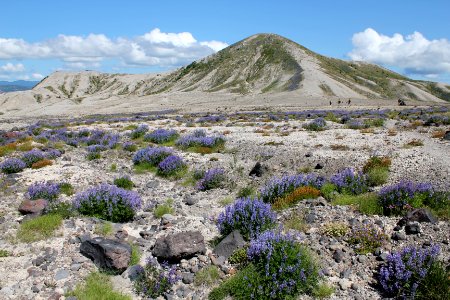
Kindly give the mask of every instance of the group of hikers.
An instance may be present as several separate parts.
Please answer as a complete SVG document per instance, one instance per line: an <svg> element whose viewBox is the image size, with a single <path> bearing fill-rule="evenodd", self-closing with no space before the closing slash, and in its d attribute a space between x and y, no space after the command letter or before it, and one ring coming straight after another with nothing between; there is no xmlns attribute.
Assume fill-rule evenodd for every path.
<svg viewBox="0 0 450 300"><path fill-rule="evenodd" d="M404 100L400 99L398 99L398 105L401 106L406 106L406 102ZM351 100L350 97L347 101L347 105L351 105ZM344 101L338 100L337 103L339 106L342 103L344 103ZM330 106L334 103L330 100L329 103Z"/></svg>

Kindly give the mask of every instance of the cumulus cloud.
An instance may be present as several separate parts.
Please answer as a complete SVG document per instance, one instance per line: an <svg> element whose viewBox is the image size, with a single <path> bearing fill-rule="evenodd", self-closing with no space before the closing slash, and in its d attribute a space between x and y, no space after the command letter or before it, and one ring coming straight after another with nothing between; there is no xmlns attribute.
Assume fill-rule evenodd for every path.
<svg viewBox="0 0 450 300"><path fill-rule="evenodd" d="M55 38L34 43L30 43L22 39L10 39L0 38L0 59L59 59L65 62L69 66L76 67L91 66L98 67L104 59L118 59L124 64L129 65L158 66L178 66L213 53L227 46L227 44L219 41L197 41L190 32L172 33L165 33L156 28L143 35L131 38L119 38L113 39L101 34L90 34L86 36L79 36L59 35Z"/></svg>
<svg viewBox="0 0 450 300"><path fill-rule="evenodd" d="M25 69L24 65L20 63L17 64L9 63L4 64L6 65L0 66L0 71L3 73L16 73L23 72Z"/></svg>
<svg viewBox="0 0 450 300"><path fill-rule="evenodd" d="M445 73L450 73L450 42L446 39L429 40L418 31L406 36L396 33L392 37L381 34L371 28L367 28L365 31L354 34L352 39L353 49L348 55L352 60L363 61L392 66L402 68L407 74L418 74L430 77Z"/></svg>

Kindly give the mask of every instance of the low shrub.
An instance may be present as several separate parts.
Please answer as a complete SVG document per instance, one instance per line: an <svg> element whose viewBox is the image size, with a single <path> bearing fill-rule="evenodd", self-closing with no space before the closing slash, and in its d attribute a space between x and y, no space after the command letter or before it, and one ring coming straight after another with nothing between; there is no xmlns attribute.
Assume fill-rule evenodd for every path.
<svg viewBox="0 0 450 300"><path fill-rule="evenodd" d="M48 166L53 165L53 161L48 159L45 159L41 160L32 164L31 167L33 169L38 169Z"/></svg>
<svg viewBox="0 0 450 300"><path fill-rule="evenodd" d="M158 164L157 174L164 177L174 176L175 175L181 171L186 169L187 167L186 163L183 160L183 159L176 155L169 155L163 160Z"/></svg>
<svg viewBox="0 0 450 300"><path fill-rule="evenodd" d="M293 192L275 200L272 206L275 209L283 209L293 205L297 202L302 200L305 199L310 199L319 197L321 193L320 192L319 190L313 187L309 186L301 186L303 187L296 188Z"/></svg>
<svg viewBox="0 0 450 300"><path fill-rule="evenodd" d="M289 229L295 230L301 232L306 232L309 228L308 224L307 224L305 219L304 212L292 212L283 222L283 228L287 230L291 230Z"/></svg>
<svg viewBox="0 0 450 300"><path fill-rule="evenodd" d="M134 186L134 184L130 177L128 175L124 175L114 179L113 184L118 187L121 188L128 190L131 190Z"/></svg>
<svg viewBox="0 0 450 300"><path fill-rule="evenodd" d="M205 130L198 129L191 134L180 137L176 142L177 146L183 149L188 149L190 148L195 151L199 149L203 149L204 154L211 153L220 149L224 146L225 142L225 138L222 136L207 136Z"/></svg>
<svg viewBox="0 0 450 300"><path fill-rule="evenodd" d="M225 236L235 230L239 230L240 232L245 238L250 239L256 237L264 231L274 227L276 223L276 214L271 209L270 205L265 203L258 199L240 198L233 203L225 207L225 211L219 215L217 225L218 229L222 236Z"/></svg>
<svg viewBox="0 0 450 300"><path fill-rule="evenodd" d="M347 224L339 222L332 222L324 225L321 230L322 234L327 235L333 237L342 237L346 235L349 230L349 228Z"/></svg>
<svg viewBox="0 0 450 300"><path fill-rule="evenodd" d="M327 124L324 118L320 117L319 117L308 123L304 124L303 125L302 127L308 130L315 131L322 131L326 129Z"/></svg>
<svg viewBox="0 0 450 300"><path fill-rule="evenodd" d="M450 293L450 272L437 259L440 251L439 246L436 245L422 249L412 245L404 248L398 252L391 253L387 258L386 263L380 267L378 280L381 288L386 296L404 299L446 299Z"/></svg>
<svg viewBox="0 0 450 300"><path fill-rule="evenodd" d="M35 163L46 158L44 152L38 149L33 149L23 154L21 158L24 163L25 161L26 166L29 167L30 167Z"/></svg>
<svg viewBox="0 0 450 300"><path fill-rule="evenodd" d="M74 207L83 215L93 216L102 219L114 222L126 222L132 220L136 212L141 206L141 199L137 193L120 188L113 185L103 184L89 189L76 195L73 202Z"/></svg>
<svg viewBox="0 0 450 300"><path fill-rule="evenodd" d="M101 158L101 154L98 152L90 152L86 155L86 159L90 161L99 159Z"/></svg>
<svg viewBox="0 0 450 300"><path fill-rule="evenodd" d="M320 191L323 197L328 200L330 201L330 200L334 199L337 193L337 188L334 184L327 182L325 183L324 183L320 189Z"/></svg>
<svg viewBox="0 0 450 300"><path fill-rule="evenodd" d="M154 216L157 218L161 218L163 215L168 214L174 214L173 201L173 199L167 199L164 204L157 205L154 209Z"/></svg>
<svg viewBox="0 0 450 300"><path fill-rule="evenodd" d="M323 184L325 180L312 173L310 174L301 174L290 176L286 176L279 178L273 178L260 190L260 194L263 201L267 203L274 203L276 199L281 198L291 193L296 189L303 186L310 186L315 188L320 189Z"/></svg>
<svg viewBox="0 0 450 300"><path fill-rule="evenodd" d="M170 266L166 264L159 266L157 260L151 257L149 257L146 262L146 265L142 269L137 278L134 282L134 287L138 295L145 297L152 298L156 298L163 295L170 290L173 285L178 282L181 278L177 275L175 266Z"/></svg>
<svg viewBox="0 0 450 300"><path fill-rule="evenodd" d="M381 246L386 243L387 239L387 235L383 233L381 229L376 225L372 223L365 224L358 224L353 226L349 235L348 243L355 245L355 252L364 254L373 252L377 248Z"/></svg>
<svg viewBox="0 0 450 300"><path fill-rule="evenodd" d="M195 274L194 281L194 285L199 286L211 286L217 283L220 279L220 275L219 270L217 266L212 265L210 266L205 267L196 273Z"/></svg>
<svg viewBox="0 0 450 300"><path fill-rule="evenodd" d="M60 190L60 185L57 183L52 182L48 181L49 182L38 182L34 183L28 187L27 193L28 197L32 200L43 199L45 199L49 201L55 201L58 197L61 191Z"/></svg>
<svg viewBox="0 0 450 300"><path fill-rule="evenodd" d="M246 187L242 187L238 192L237 197L240 198L248 197L253 196L256 194L255 188L252 186L244 186Z"/></svg>
<svg viewBox="0 0 450 300"><path fill-rule="evenodd" d="M168 148L164 147L148 147L139 150L135 153L133 157L133 161L134 165L142 165L152 167L157 167L159 163L163 161L168 156L172 155L172 150Z"/></svg>
<svg viewBox="0 0 450 300"><path fill-rule="evenodd" d="M170 129L171 130L163 129L157 129L150 133L145 135L144 137L144 141L147 141L152 142L158 144L162 144L172 142L178 138L178 134L176 130Z"/></svg>
<svg viewBox="0 0 450 300"><path fill-rule="evenodd" d="M379 204L377 194L373 193L364 193L366 194L354 195L344 195L338 194L332 201L332 205L351 205L358 209L362 213L369 215L382 215L383 211L381 206Z"/></svg>
<svg viewBox="0 0 450 300"><path fill-rule="evenodd" d="M225 173L224 169L216 168L209 170L205 172L202 178L197 182L196 187L198 190L203 191L224 187L226 179Z"/></svg>
<svg viewBox="0 0 450 300"><path fill-rule="evenodd" d="M391 160L389 157L371 156L368 161L367 161L363 167L363 171L364 173L368 173L371 169L376 168L385 168L389 169L391 165Z"/></svg>
<svg viewBox="0 0 450 300"><path fill-rule="evenodd" d="M68 182L61 182L59 185L60 191L61 193L66 195L69 196L73 195L74 191L73 185Z"/></svg>
<svg viewBox="0 0 450 300"><path fill-rule="evenodd" d="M103 222L95 225L93 233L105 237L110 236L113 232L113 228L112 223L108 222Z"/></svg>
<svg viewBox="0 0 450 300"><path fill-rule="evenodd" d="M144 124L140 124L138 127L131 132L130 137L133 139L137 139L143 136L144 136L145 133L148 132L149 128L148 125Z"/></svg>
<svg viewBox="0 0 450 300"><path fill-rule="evenodd" d="M3 173L7 174L18 173L22 171L26 168L26 164L23 160L16 158L8 158L0 164L0 168Z"/></svg>
<svg viewBox="0 0 450 300"><path fill-rule="evenodd" d="M405 212L414 208L421 207L427 205L431 207L438 205L440 201L434 197L434 192L433 187L429 184L421 183L417 184L407 181L402 181L397 184L385 187L381 189L378 195L380 204L383 209L383 214L388 215L403 215Z"/></svg>
<svg viewBox="0 0 450 300"><path fill-rule="evenodd" d="M131 266L139 264L141 257L141 252L139 246L136 244L132 243L130 244L131 248L131 255L130 259L129 266Z"/></svg>
<svg viewBox="0 0 450 300"><path fill-rule="evenodd" d="M57 200L58 201L53 201L48 204L44 211L44 214L55 214L61 216L61 218L66 219L76 216L76 212L73 207L71 203L69 203Z"/></svg>
<svg viewBox="0 0 450 300"><path fill-rule="evenodd" d="M244 248L240 248L234 251L230 257L228 259L229 263L232 264L240 266L244 266L248 263L247 252L248 247L242 247Z"/></svg>
<svg viewBox="0 0 450 300"><path fill-rule="evenodd" d="M3 249L0 249L0 258L3 257L7 257L11 255L12 254L8 251Z"/></svg>
<svg viewBox="0 0 450 300"><path fill-rule="evenodd" d="M389 175L389 170L385 168L381 167L377 167L370 169L366 174L367 182L369 186L379 186L384 184L387 182Z"/></svg>
<svg viewBox="0 0 450 300"><path fill-rule="evenodd" d="M62 222L62 216L55 214L49 214L41 216L22 222L17 233L17 238L21 241L26 243L33 242L51 237L57 229L61 226Z"/></svg>
<svg viewBox="0 0 450 300"><path fill-rule="evenodd" d="M124 142L122 145L122 147L125 151L134 152L137 150L137 145L132 142Z"/></svg>
<svg viewBox="0 0 450 300"><path fill-rule="evenodd" d="M352 168L347 168L334 175L330 178L330 182L335 185L337 189L340 193L357 195L364 193L368 191L368 185L366 176L361 172L357 172Z"/></svg>

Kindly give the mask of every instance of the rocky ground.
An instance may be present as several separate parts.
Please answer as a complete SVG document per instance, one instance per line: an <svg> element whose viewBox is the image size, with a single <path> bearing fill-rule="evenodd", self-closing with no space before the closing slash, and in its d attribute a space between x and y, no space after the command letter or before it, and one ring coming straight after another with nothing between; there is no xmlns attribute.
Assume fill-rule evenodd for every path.
<svg viewBox="0 0 450 300"><path fill-rule="evenodd" d="M360 168L372 154L391 156L392 162L388 185L404 179L419 182L429 182L441 190L449 190L450 168L449 141L432 137L435 127L411 126L409 121L388 120L385 126L364 132L345 128L342 124L330 122L327 131L311 132L301 128L304 121L288 120L287 121L225 122L205 127L206 131L226 134L226 150L216 153L203 155L176 150L192 169L219 167L226 169L228 181L227 188L199 192L191 185L183 184L183 180L167 180L150 173L137 174L133 171L132 154L120 149L108 150L101 160L86 161L86 149L65 146L65 152L53 165L40 169L27 169L17 174L1 175L2 191L0 195L0 248L11 254L0 258L0 299L64 299L64 294L72 289L97 267L91 260L80 253L80 246L83 242L99 235L95 229L102 221L94 218L80 217L66 219L53 238L31 243L21 243L14 237L24 217L16 210L25 197L26 188L35 181L49 180L70 182L77 193L99 183L111 183L115 177L125 174L130 175L144 203L133 222L113 225L113 231L109 238L137 244L141 252L141 264L150 255L158 238L170 236L182 232L199 232L204 240L205 252L177 263L177 270L183 279L175 285L167 299L206 299L210 288L193 284L195 273L211 263L220 267L222 279L236 272L234 266L214 254L212 242L219 235L215 222L227 199L234 199L240 188L250 185L258 189L271 177L297 173L302 169L308 169L326 177L345 167ZM303 218L306 225L301 235L302 242L311 247L317 255L326 278L336 289L330 299L381 299L375 287L374 275L389 250L397 250L405 245L438 243L441 247L441 257L447 262L450 257L449 235L450 227L448 222L420 223L418 232L406 234L404 228L395 228L400 218L379 216L365 216L349 206L333 206L323 198L299 202L296 206L277 214L280 223L294 214ZM340 222L350 225L369 222L377 224L392 239L374 254L360 255L343 239L326 236L321 229L330 222ZM132 269L112 277L115 288L137 299L129 275ZM145 122L151 129L168 128L189 132L194 129L169 118ZM175 213L157 219L153 213L154 206L165 202L167 198L174 199ZM126 123L96 123L84 127L106 129L127 136ZM261 177L248 176L256 162L261 162L266 168ZM423 140L423 146L409 147L404 145L415 139ZM72 197L61 195L63 201L71 201ZM117 170L111 171L112 164L117 164ZM307 295L300 299L310 299Z"/></svg>

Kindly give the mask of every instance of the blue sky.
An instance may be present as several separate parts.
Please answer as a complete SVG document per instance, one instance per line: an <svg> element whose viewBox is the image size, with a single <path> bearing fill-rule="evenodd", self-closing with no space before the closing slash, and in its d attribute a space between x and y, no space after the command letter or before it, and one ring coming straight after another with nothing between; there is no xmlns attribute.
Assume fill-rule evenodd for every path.
<svg viewBox="0 0 450 300"><path fill-rule="evenodd" d="M29 79L39 79L56 70L76 70L93 69L108 72L144 73L172 69L214 52L226 46L256 33L267 32L279 34L295 41L316 52L337 58L363 60L383 65L414 78L450 82L450 19L448 15L450 4L448 0L419 1L415 0L405 1L353 1L349 0L333 1L242 1L139 1L107 1L99 0L57 1L12 0L2 3L0 23L0 80Z"/></svg>

